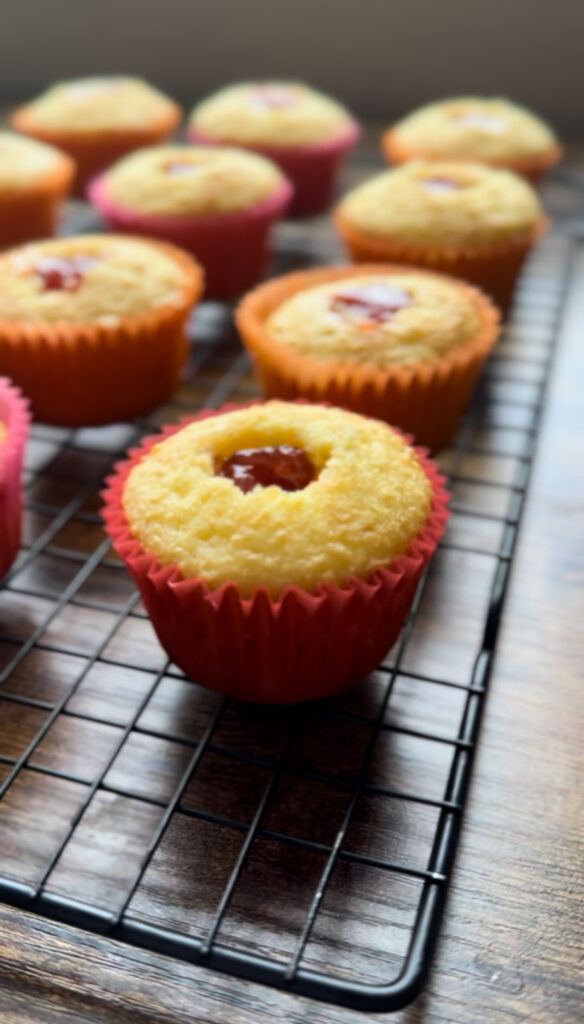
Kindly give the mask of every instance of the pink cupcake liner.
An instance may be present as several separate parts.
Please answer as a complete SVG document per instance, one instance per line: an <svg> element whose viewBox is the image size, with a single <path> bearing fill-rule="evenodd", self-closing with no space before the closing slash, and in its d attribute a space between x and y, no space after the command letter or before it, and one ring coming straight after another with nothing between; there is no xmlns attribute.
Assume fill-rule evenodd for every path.
<svg viewBox="0 0 584 1024"><path fill-rule="evenodd" d="M206 410L175 425L165 427L159 435L145 439L140 447L129 452L127 461L118 463L103 495L105 502L103 514L112 543L131 573L142 596L159 639L172 661L196 682L240 700L282 704L327 697L354 684L373 670L396 640L410 608L419 581L442 536L448 516L448 496L443 477L422 448L415 449L433 488L432 508L426 524L404 553L387 566L375 569L367 579L349 578L342 587L323 582L311 593L290 584L276 600L260 585L249 599L243 598L233 581L212 590L202 579L184 578L177 565L163 566L133 537L121 502L128 475L153 446L193 422L240 407L230 405L218 410Z"/></svg>
<svg viewBox="0 0 584 1024"><path fill-rule="evenodd" d="M4 577L11 565L19 549L20 544L22 507L21 490L21 480L23 457L30 420L29 406L19 389L15 388L7 378L0 376L0 422L6 427L7 435L0 443L0 580Z"/></svg>
<svg viewBox="0 0 584 1024"><path fill-rule="evenodd" d="M228 299L236 296L247 290L261 278L270 258L269 233L271 225L284 215L292 194L292 185L285 179L271 195L248 209L221 214L191 215L187 216L171 215L164 216L137 212L112 201L107 190L107 173L93 180L88 189L89 199L102 215L110 229L119 232L145 236L170 242L194 254L205 270L205 298Z"/></svg>
<svg viewBox="0 0 584 1024"><path fill-rule="evenodd" d="M263 155L279 165L294 186L294 194L288 210L290 216L307 216L323 212L329 207L333 199L337 177L343 161L360 137L361 131L358 122L353 121L336 137L325 142L291 146L268 146L244 145L224 139L214 139L199 132L192 128L188 130L187 137L190 142L203 145L233 145Z"/></svg>

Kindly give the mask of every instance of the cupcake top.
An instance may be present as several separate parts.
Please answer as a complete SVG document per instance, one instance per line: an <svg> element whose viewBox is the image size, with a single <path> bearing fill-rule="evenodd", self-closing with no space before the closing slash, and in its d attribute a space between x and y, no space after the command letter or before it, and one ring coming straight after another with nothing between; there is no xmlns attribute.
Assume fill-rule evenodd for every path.
<svg viewBox="0 0 584 1024"><path fill-rule="evenodd" d="M185 577L203 578L212 589L232 580L246 597L263 584L275 598L290 584L311 591L325 580L341 586L352 576L367 578L375 567L384 566L405 551L427 521L432 501L432 488L414 450L388 425L335 408L272 401L197 421L155 445L131 471L124 487L123 506L131 531L145 549L165 565L177 565Z"/></svg>
<svg viewBox="0 0 584 1024"><path fill-rule="evenodd" d="M367 181L348 194L339 206L340 213L357 228L379 238L387 237L410 244L439 244L490 243L507 240L530 232L541 218L542 212L537 196L528 183L511 171L497 170L477 164L461 162L412 161Z"/></svg>
<svg viewBox="0 0 584 1024"><path fill-rule="evenodd" d="M267 198L285 181L278 167L264 157L231 148L214 148L203 146L158 146L140 150L116 163L107 173L106 186L108 197L127 208L146 213L164 215L193 215L223 213L249 208Z"/></svg>
<svg viewBox="0 0 584 1024"><path fill-rule="evenodd" d="M226 87L200 103L191 114L190 123L191 129L213 139L253 146L291 146L328 141L343 132L353 121L347 110L331 98L299 82L268 81L264 82L236 84Z"/></svg>
<svg viewBox="0 0 584 1024"><path fill-rule="evenodd" d="M58 150L53 147L10 132L0 132L0 189L13 189L34 184L52 172L61 164L69 162L68 158Z"/></svg>
<svg viewBox="0 0 584 1024"><path fill-rule="evenodd" d="M142 240L111 235L84 235L76 237L39 242L11 250L0 256L0 292L2 296L0 321L37 323L42 322L93 322L114 326L121 317L135 316L156 307L181 304L186 274L183 264L171 256L172 249Z"/></svg>
<svg viewBox="0 0 584 1024"><path fill-rule="evenodd" d="M178 108L174 102L144 81L132 77L109 76L105 77L94 77L55 84L20 111L25 111L31 127L50 130L89 132L96 130L108 130L141 129L175 114Z"/></svg>
<svg viewBox="0 0 584 1024"><path fill-rule="evenodd" d="M424 106L396 124L393 130L401 142L418 155L430 158L463 159L500 163L510 160L519 160L537 156L557 145L557 140L549 126L526 109L501 98L464 97L444 100Z"/></svg>
<svg viewBox="0 0 584 1024"><path fill-rule="evenodd" d="M331 359L343 362L370 364L382 367L392 364L408 365L436 359L475 337L480 327L480 318L471 290L450 279L414 271L387 273L380 266L378 274L356 274L299 291L277 308L264 324L272 339L301 355L309 355L323 361Z"/></svg>

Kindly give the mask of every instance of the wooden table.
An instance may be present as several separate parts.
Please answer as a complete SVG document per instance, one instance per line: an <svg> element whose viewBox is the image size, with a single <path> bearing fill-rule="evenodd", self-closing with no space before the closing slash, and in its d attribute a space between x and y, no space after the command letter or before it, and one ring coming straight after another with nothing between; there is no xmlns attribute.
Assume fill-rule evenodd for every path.
<svg viewBox="0 0 584 1024"><path fill-rule="evenodd" d="M582 1016L581 912L582 828L579 820L582 759L582 619L583 399L584 248L578 255L561 328L560 348L555 364L512 577L455 869L428 989L411 1006L391 1017L397 1024L494 1024L524 1021L533 1024L575 1024ZM315 1024L365 1024L367 1015L306 1000L145 952L0 904L0 1020L5 1024L147 1021L163 1024L258 1024L262 1021Z"/></svg>

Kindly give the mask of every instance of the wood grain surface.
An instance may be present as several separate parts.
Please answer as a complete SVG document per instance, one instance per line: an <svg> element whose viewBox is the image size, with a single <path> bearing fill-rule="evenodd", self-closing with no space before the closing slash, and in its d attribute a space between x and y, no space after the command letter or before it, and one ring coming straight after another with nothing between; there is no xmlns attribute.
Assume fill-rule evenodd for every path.
<svg viewBox="0 0 584 1024"><path fill-rule="evenodd" d="M399 1024L574 1024L582 1018L582 824L580 814L582 754L582 423L584 255L579 251L569 292L494 670L456 866L427 991L392 1019ZM12 696L35 700L34 706L2 700L0 724L0 784L60 700L82 679L1 803L0 873L36 885L96 779L105 777L50 876L48 890L116 912L198 741L220 705L219 698L185 681L166 661L123 569L109 553L95 568L6 682ZM340 859L306 950L305 962L343 977L380 982L400 972L446 781L502 536L503 523L522 464L525 421L543 369L537 346L542 326L534 299L534 315L519 323L491 365L488 382L489 418L476 427L471 452L458 464L453 516L446 544L435 560L369 770L369 778L347 835L345 850L410 866L407 876ZM300 734L291 738L290 712L229 707L218 722L213 740L131 902L132 917L203 937L271 773L286 747L287 760L220 930L221 939L239 948L260 950L283 962L292 955L326 857L273 838L282 834L327 845L335 839L396 651L363 685L308 714ZM259 1024L263 1021L315 1024L362 1024L371 1017L286 994L146 952L0 904L0 1020L6 1024L145 1021L175 1024ZM28 460L33 508L27 519L27 544L43 548L0 593L0 668L41 625L86 559L102 545L95 483L115 450L132 440L132 427L115 427L110 432L82 431L64 449L62 432L37 429ZM160 422L222 388L235 352L229 333L223 351L158 415ZM288 227L280 265L302 262L301 229ZM244 372L230 386L230 396L245 398L254 386ZM420 795L426 802L376 796L375 787ZM225 311L208 310L210 334ZM452 469L454 453L444 452L443 467ZM76 513L58 518L74 501ZM539 286L545 289L545 259Z"/></svg>

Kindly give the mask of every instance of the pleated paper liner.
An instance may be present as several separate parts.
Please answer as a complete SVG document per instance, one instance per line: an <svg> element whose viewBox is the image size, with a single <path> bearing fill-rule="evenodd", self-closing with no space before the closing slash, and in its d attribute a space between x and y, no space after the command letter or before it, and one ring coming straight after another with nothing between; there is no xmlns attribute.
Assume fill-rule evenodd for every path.
<svg viewBox="0 0 584 1024"><path fill-rule="evenodd" d="M250 208L220 214L190 215L158 215L142 213L118 204L111 199L107 190L107 175L102 175L93 181L88 189L89 198L99 211L111 230L166 240L192 253L205 269L205 297L215 299L228 299L239 295L260 279L270 259L269 233L272 224L284 215L292 194L292 186L285 179L270 196Z"/></svg>
<svg viewBox="0 0 584 1024"><path fill-rule="evenodd" d="M483 365L497 339L500 329L499 314L490 300L476 289L460 281L455 282L476 308L481 325L475 337L451 352L432 361L409 366L344 363L334 360L320 360L312 356L298 354L271 336L266 325L267 319L283 302L301 290L356 275L356 266L318 268L289 274L260 286L244 298L237 311L236 321L245 345L250 353L264 393L268 397L291 399L302 397L314 402L325 401L386 421L413 435L417 442L435 451L445 445L456 430L472 394ZM368 275L407 272L410 268L377 264L360 266L357 272Z"/></svg>
<svg viewBox="0 0 584 1024"><path fill-rule="evenodd" d="M487 163L492 167L514 171L535 185L539 184L548 172L560 162L563 157L563 148L559 145L554 145L538 155L529 158L494 161L488 161L477 159L477 163ZM447 155L443 154L439 157L410 147L401 140L397 131L391 128L382 135L381 143L383 152L390 164L397 166L412 160L421 159L427 160L438 159L450 159Z"/></svg>
<svg viewBox="0 0 584 1024"><path fill-rule="evenodd" d="M18 245L28 241L49 237L55 234L60 205L70 191L75 171L75 166L72 160L64 154L60 154L54 166L39 180L33 184L23 185L16 188L0 188L0 249Z"/></svg>
<svg viewBox="0 0 584 1024"><path fill-rule="evenodd" d="M91 179L121 158L137 149L161 143L171 136L180 122L183 110L175 103L172 109L149 124L145 124L139 128L101 129L89 129L82 131L50 129L37 124L32 110L27 106L17 109L11 119L11 126L17 131L57 147L71 156L77 166L73 192L80 198L85 198L85 189Z"/></svg>
<svg viewBox="0 0 584 1024"><path fill-rule="evenodd" d="M116 549L131 573L142 596L159 639L172 661L196 682L240 700L273 703L293 703L329 696L359 681L375 668L396 640L410 608L418 582L445 529L449 496L437 467L421 449L415 449L433 488L432 507L426 524L404 553L388 565L374 570L367 579L350 578L342 587L323 582L312 593L290 584L276 600L261 585L245 600L234 581L212 590L202 579L184 579L178 566L163 566L133 537L123 509L123 489L131 469L144 458L152 447L190 422L242 407L227 406L219 410L205 411L165 430L130 452L128 460L117 465L104 494L106 527Z"/></svg>
<svg viewBox="0 0 584 1024"><path fill-rule="evenodd" d="M396 239L371 235L356 227L337 206L334 215L335 225L355 263L398 263L443 273L460 278L478 286L491 296L504 314L509 311L518 277L528 254L549 227L548 219L542 216L531 230L499 242L461 245L449 244L438 245L422 244L416 245L404 243Z"/></svg>
<svg viewBox="0 0 584 1024"><path fill-rule="evenodd" d="M181 266L183 277L180 303L156 307L137 315L119 318L116 324L48 322L15 323L0 318L0 372L7 374L24 392L31 401L34 418L57 425L74 427L98 425L126 420L145 415L168 398L178 385L180 371L187 355L185 323L192 307L201 297L203 289L203 274L200 268L188 255L173 247L152 242Z"/></svg>
<svg viewBox="0 0 584 1024"><path fill-rule="evenodd" d="M28 402L6 377L0 377L0 423L7 433L0 431L0 581L10 567L18 551L20 544L22 508L21 497L21 478L24 449L27 440L30 417Z"/></svg>
<svg viewBox="0 0 584 1024"><path fill-rule="evenodd" d="M215 139L199 132L192 127L188 129L187 136L192 143L206 145L232 145L252 151L268 158L279 165L294 186L294 194L287 212L291 216L308 216L323 212L329 207L333 199L337 178L343 161L357 142L361 133L360 125L352 120L344 130L332 139L323 142L292 146L246 145L226 139Z"/></svg>

